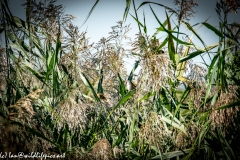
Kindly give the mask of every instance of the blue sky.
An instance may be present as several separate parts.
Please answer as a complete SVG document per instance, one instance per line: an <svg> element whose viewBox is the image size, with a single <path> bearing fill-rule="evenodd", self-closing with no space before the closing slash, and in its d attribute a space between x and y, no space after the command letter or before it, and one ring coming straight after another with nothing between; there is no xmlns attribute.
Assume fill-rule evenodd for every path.
<svg viewBox="0 0 240 160"><path fill-rule="evenodd" d="M123 15L126 1L124 0L100 0L89 19L82 28L84 30L88 27L88 33L91 38L95 41L99 40L102 37L106 37L109 31L111 31L110 27L116 24L117 21L122 20ZM58 3L66 7L65 9L66 13L68 13L78 17L75 22L76 25L81 26L91 8L94 4L96 0L67 0L69 1L63 0L58 0ZM217 15L215 11L216 0L199 0L198 3L200 5L193 9L198 13L195 14L195 18L191 18L190 24L196 24L194 23L202 22L209 18L208 22L216 26L218 25L218 20ZM143 11L145 12L147 25L150 35L156 30L153 30L159 26L152 13L148 5L146 5L138 10L139 19L143 21L143 16L142 18ZM163 22L166 18L165 13L165 9L162 7L154 5L151 5L159 18ZM126 23L127 24L131 23L132 30L131 32L133 37L138 31L137 25L131 16L128 16ZM152 2L156 2L170 7L175 8L173 0L152 0ZM231 14L231 19L236 21L240 21L240 17L233 14ZM214 37L210 37L205 39L207 44L213 42L215 42ZM145 0L135 0L136 7L138 6ZM207 33L208 29L204 28L201 29L203 36ZM133 7L131 7L130 12L133 16L134 14ZM175 19L175 17L172 18Z"/></svg>
<svg viewBox="0 0 240 160"><path fill-rule="evenodd" d="M126 3L126 0L100 0L98 4L95 8L92 14L89 18L87 22L82 26L81 31L87 31L87 37L90 37L90 42L97 42L103 37L108 37L108 34L111 30L111 26L115 26L117 21L122 20L125 7ZM80 27L83 23L89 12L96 1L97 0L58 0L56 4L63 4L65 7L65 13L78 17L74 22L74 24ZM219 22L215 9L215 7L217 0L198 0L198 6L193 9L196 11L195 18L191 18L189 22L192 25L197 23L202 22L209 18L208 22L216 27L217 27ZM143 11L145 12L147 28L148 28L148 34L151 35L155 32L155 29L160 26L155 19L148 5L146 5L141 8L138 11L139 18L142 23L143 21ZM218 42L218 37L213 33L206 28L202 27L197 31L204 41L208 45ZM10 9L12 10L13 14L22 18L25 19L25 12L23 8L18 7L26 1L22 0L10 0ZM135 38L135 34L139 32L138 29L137 24L129 14L125 24L131 24L131 30L128 35L133 39ZM165 9L162 7L154 5L151 5L158 17L162 23L166 18L165 13ZM157 2L172 8L177 8L174 5L174 0L152 0L152 2ZM240 16L238 15L230 14L230 18L231 22L235 21L239 23L240 21ZM134 0L137 7L145 0ZM193 40L196 44L201 46L201 44L195 37ZM182 32L186 33L187 29L182 25L181 30ZM129 13L135 16L132 5ZM195 58L195 62L201 62L201 58ZM173 16L173 21L177 18ZM208 58L205 59L209 62ZM132 61L128 62L133 64Z"/></svg>

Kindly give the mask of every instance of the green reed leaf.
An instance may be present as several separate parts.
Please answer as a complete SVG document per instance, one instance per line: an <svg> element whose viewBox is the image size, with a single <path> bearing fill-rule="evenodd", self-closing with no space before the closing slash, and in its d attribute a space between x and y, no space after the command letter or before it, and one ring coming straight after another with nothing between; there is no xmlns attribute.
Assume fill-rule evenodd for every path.
<svg viewBox="0 0 240 160"><path fill-rule="evenodd" d="M97 95L93 87L88 79L85 75L84 73L79 72L81 78L85 85L89 87L94 97L97 102L100 102L100 100Z"/></svg>
<svg viewBox="0 0 240 160"><path fill-rule="evenodd" d="M211 30L217 35L218 35L218 36L223 38L224 37L222 33L220 31L210 24L205 22L201 23L206 27Z"/></svg>

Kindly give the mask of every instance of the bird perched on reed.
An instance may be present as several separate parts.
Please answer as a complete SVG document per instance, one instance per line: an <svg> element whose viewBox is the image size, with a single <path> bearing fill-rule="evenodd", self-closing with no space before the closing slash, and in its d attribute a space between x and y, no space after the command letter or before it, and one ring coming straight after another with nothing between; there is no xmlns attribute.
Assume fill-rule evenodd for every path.
<svg viewBox="0 0 240 160"><path fill-rule="evenodd" d="M136 87L130 80L127 80L127 85L126 86L128 91L134 90Z"/></svg>

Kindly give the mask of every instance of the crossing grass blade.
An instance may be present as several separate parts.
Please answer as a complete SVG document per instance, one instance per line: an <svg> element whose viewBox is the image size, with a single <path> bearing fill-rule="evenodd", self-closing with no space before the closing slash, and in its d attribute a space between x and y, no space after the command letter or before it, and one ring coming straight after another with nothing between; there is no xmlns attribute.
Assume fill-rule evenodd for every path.
<svg viewBox="0 0 240 160"><path fill-rule="evenodd" d="M131 14L130 14L132 17L138 24L139 25L143 28L145 29L145 26L135 17Z"/></svg>
<svg viewBox="0 0 240 160"><path fill-rule="evenodd" d="M97 102L100 102L100 100L97 95L93 87L88 79L85 75L84 73L79 72L81 78L83 82L86 86L88 86L92 93L94 97Z"/></svg>
<svg viewBox="0 0 240 160"><path fill-rule="evenodd" d="M117 105L114 106L111 110L107 117L105 122L107 122L107 119L110 118L110 117L116 109L118 109L121 105L125 104L128 100L129 99L131 98L136 91L134 90L133 90L129 92L122 97L117 104Z"/></svg>
<svg viewBox="0 0 240 160"><path fill-rule="evenodd" d="M152 12L153 13L155 18L158 22L160 25L168 35L169 36L171 37L180 44L182 44L186 46L193 46L193 44L185 42L179 39L172 34L173 33L179 33L180 35L180 32L178 32L166 29L162 23L160 22L151 6L150 7L150 8Z"/></svg>
<svg viewBox="0 0 240 160"><path fill-rule="evenodd" d="M214 48L219 46L219 43L217 43L206 47L205 49L197 48L197 51L195 51L186 55L186 56L180 59L179 63L186 61L190 59L192 59L197 56L202 54L203 53L204 53L212 49L214 49Z"/></svg>
<svg viewBox="0 0 240 160"><path fill-rule="evenodd" d="M143 97L138 100L140 102L144 100L148 100L150 97L155 95L155 92L150 92L146 93Z"/></svg>
<svg viewBox="0 0 240 160"><path fill-rule="evenodd" d="M177 123L172 120L171 120L168 118L164 116L163 117L162 115L161 120L167 123L180 130L187 135L187 134L186 130L184 126Z"/></svg>

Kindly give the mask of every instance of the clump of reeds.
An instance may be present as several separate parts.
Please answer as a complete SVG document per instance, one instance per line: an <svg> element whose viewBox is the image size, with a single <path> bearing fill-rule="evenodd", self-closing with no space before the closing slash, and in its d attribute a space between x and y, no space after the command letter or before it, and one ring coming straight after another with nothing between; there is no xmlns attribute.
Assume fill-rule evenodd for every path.
<svg viewBox="0 0 240 160"><path fill-rule="evenodd" d="M200 130L200 124L197 123L193 121L187 124L188 126L186 128L187 135L182 132L177 133L175 140L176 145L178 148L185 149L190 148L195 141L199 134Z"/></svg>
<svg viewBox="0 0 240 160"><path fill-rule="evenodd" d="M150 146L154 146L158 148L161 152L165 152L168 151L169 148L173 147L174 142L170 135L171 131L168 130L165 125L164 122L161 121L161 116L156 114L157 113L151 112L153 113L149 113L148 117L144 122L140 128L139 133L138 131L139 141L140 146L142 146L145 144L149 144Z"/></svg>
<svg viewBox="0 0 240 160"><path fill-rule="evenodd" d="M91 159L98 160L96 159L105 160L112 160L114 159L112 151L112 149L111 145L107 139L101 139L101 140L95 143L92 150L88 155L88 158Z"/></svg>
<svg viewBox="0 0 240 160"><path fill-rule="evenodd" d="M239 105L238 107L237 105L232 107L218 110L212 111L212 113L210 115L211 124L214 129L216 128L220 129L219 128L223 130L221 131L227 132L229 128L233 128L237 127L238 123L237 117L239 113ZM226 93L222 92L220 94L218 98L218 101L212 106L211 106L213 110L219 108L219 107L227 105L237 101L239 96L237 92L238 88L238 86L234 85L230 85L228 86L228 90Z"/></svg>
<svg viewBox="0 0 240 160"><path fill-rule="evenodd" d="M1 118L1 125L0 140L2 143L3 150L7 152L17 153L18 152L31 152L42 151L49 152L49 150L48 149L53 147L53 145L45 140L44 139L40 139L36 137L30 132L29 128L33 128L37 131L43 131L46 135L47 130L46 132L42 130L43 128L44 127L38 125L36 112L34 110L34 106L43 90L39 89L38 89L33 92L29 93L28 95L24 97L19 99L15 104L8 107L7 106L8 111L6 119ZM47 134L50 136L49 132Z"/></svg>
<svg viewBox="0 0 240 160"><path fill-rule="evenodd" d="M143 91L146 91L152 89L157 90L161 88L161 86L167 86L167 78L169 77L173 78L173 72L171 72L171 63L172 63L167 54L167 53L162 50L158 51L155 47L160 45L160 43L158 39L151 39L150 40L148 36L141 35L137 35L136 41L132 43L132 45L133 49L130 51L137 53L141 62L140 64L141 66L141 70L138 76L138 85L137 87Z"/></svg>
<svg viewBox="0 0 240 160"><path fill-rule="evenodd" d="M18 100L15 104L8 107L7 107L9 112L8 117L10 120L19 121L23 123L26 123L31 122L32 119L31 119L35 114L35 112L32 105L33 105L34 101L38 99L40 93L44 91L40 89L39 89Z"/></svg>
<svg viewBox="0 0 240 160"><path fill-rule="evenodd" d="M93 106L90 106L86 101L85 102L83 97L80 97L81 93L77 90L76 89L69 93L68 98L67 98L59 103L59 104L55 109L55 113L57 113L58 116L56 117L54 113L53 115L52 113L53 119L60 117L60 122L59 120L56 127L60 130L63 127L65 123L67 123L70 129L73 130L79 127L83 130L85 129L85 125L87 125L87 111L88 111L92 110ZM78 100L76 102L76 97L79 96Z"/></svg>

